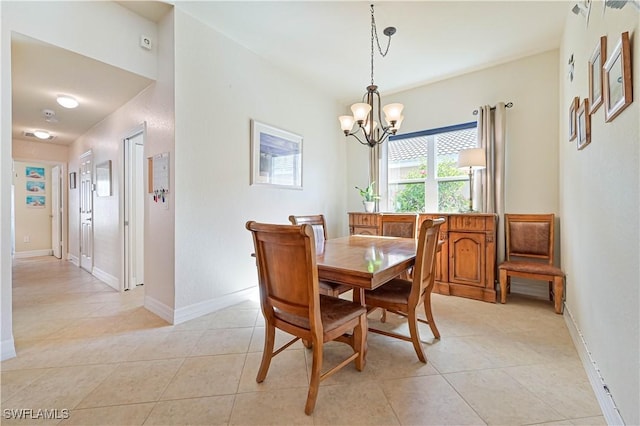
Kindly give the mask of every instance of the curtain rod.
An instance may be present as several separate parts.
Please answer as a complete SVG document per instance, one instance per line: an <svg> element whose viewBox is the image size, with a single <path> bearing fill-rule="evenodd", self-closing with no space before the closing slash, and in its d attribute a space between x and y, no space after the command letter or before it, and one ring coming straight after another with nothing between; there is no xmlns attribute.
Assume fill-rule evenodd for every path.
<svg viewBox="0 0 640 426"><path fill-rule="evenodd" d="M509 108L513 107L513 103L511 102L509 102L505 104L506 109L507 108ZM478 111L479 112L477 109L473 111L473 115L478 115ZM490 108L492 109L490 110L495 110L495 106Z"/></svg>

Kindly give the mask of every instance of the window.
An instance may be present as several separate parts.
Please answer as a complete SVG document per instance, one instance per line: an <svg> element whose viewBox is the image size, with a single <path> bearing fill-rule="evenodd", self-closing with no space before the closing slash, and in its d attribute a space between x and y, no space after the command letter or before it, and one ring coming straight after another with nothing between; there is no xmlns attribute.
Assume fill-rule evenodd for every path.
<svg viewBox="0 0 640 426"><path fill-rule="evenodd" d="M392 136L385 145L386 149L387 210L394 212L459 212L468 208L469 187L468 174L457 167L458 154L460 150L477 147L477 138L476 121L442 128L421 131L403 135Z"/></svg>

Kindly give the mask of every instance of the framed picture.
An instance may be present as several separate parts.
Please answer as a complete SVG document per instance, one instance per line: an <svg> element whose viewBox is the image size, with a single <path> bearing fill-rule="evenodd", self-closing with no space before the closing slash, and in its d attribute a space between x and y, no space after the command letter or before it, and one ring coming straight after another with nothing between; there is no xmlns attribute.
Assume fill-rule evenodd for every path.
<svg viewBox="0 0 640 426"><path fill-rule="evenodd" d="M95 177L96 175L96 195L99 197L106 197L111 196L111 159L103 162L96 164Z"/></svg>
<svg viewBox="0 0 640 426"><path fill-rule="evenodd" d="M605 121L610 122L624 110L633 101L632 92L632 83L629 32L621 33L621 38L604 65L604 79L603 84L605 111Z"/></svg>
<svg viewBox="0 0 640 426"><path fill-rule="evenodd" d="M592 114L603 104L603 68L605 63L607 40L606 36L601 36L599 41L589 61L589 96L590 114Z"/></svg>
<svg viewBox="0 0 640 426"><path fill-rule="evenodd" d="M75 189L77 184L77 177L76 172L73 172L69 173L69 188L71 189Z"/></svg>
<svg viewBox="0 0 640 426"><path fill-rule="evenodd" d="M580 150L587 146L591 142L590 127L589 99L585 98L580 105L577 111L577 146L578 150Z"/></svg>
<svg viewBox="0 0 640 426"><path fill-rule="evenodd" d="M577 120L576 122L577 111L579 107L579 96L575 96L571 102L569 109L569 141L576 139L577 133Z"/></svg>
<svg viewBox="0 0 640 426"><path fill-rule="evenodd" d="M25 174L26 178L31 179L39 179L44 180L45 178L45 171L44 167L37 167L27 166L25 169Z"/></svg>
<svg viewBox="0 0 640 426"><path fill-rule="evenodd" d="M46 198L47 197L43 196L28 195L27 197L26 195L26 203L27 207L32 208L45 208L46 204Z"/></svg>
<svg viewBox="0 0 640 426"><path fill-rule="evenodd" d="M26 181L26 188L27 192L38 193L44 193L45 191L45 182L41 181Z"/></svg>
<svg viewBox="0 0 640 426"><path fill-rule="evenodd" d="M269 185L292 189L302 189L302 136L264 124L255 120L251 120L251 185Z"/></svg>

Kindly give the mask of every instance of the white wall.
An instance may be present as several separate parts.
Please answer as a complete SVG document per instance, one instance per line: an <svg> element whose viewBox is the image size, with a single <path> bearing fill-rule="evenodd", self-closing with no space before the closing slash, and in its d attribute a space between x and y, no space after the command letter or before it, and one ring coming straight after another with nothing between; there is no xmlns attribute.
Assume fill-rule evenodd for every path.
<svg viewBox="0 0 640 426"><path fill-rule="evenodd" d="M389 95L385 94L382 86L383 103L402 102L405 106L401 134L475 121L477 117L472 114L480 105L513 102L513 107L507 110L507 134L505 192L505 212L558 213L557 167L558 131L558 50L543 53L406 91ZM359 194L353 187L368 182L368 148L349 138L348 208L357 211L362 210Z"/></svg>
<svg viewBox="0 0 640 426"><path fill-rule="evenodd" d="M601 2L593 2L588 28L583 19L571 14L567 19L560 57L563 66L559 74L561 119L559 159L560 177L561 212L564 219L562 229L562 251L563 267L567 275L566 305L618 407L625 423L629 425L640 425L640 297L639 202L640 130L639 126L640 58L640 39L638 35L639 12L630 4L620 10L607 8L603 18ZM574 96L588 97L588 62L601 35L607 35L607 51L611 54L623 31L629 31L631 36L634 100L613 122L605 123L603 105L591 117L591 144L577 152L575 142L567 142L569 105ZM566 64L571 53L576 61L574 82L568 81Z"/></svg>
<svg viewBox="0 0 640 426"><path fill-rule="evenodd" d="M333 236L346 229L345 192L345 149L336 118L339 114L334 100L301 82L294 79L186 13L177 2L176 7L176 116L175 190L176 228L176 308L185 312L191 309L206 309L242 290L255 288L257 280L252 240L244 225L247 220L287 223L290 214L325 213ZM249 186L250 124L251 118L303 136L303 190L294 190Z"/></svg>

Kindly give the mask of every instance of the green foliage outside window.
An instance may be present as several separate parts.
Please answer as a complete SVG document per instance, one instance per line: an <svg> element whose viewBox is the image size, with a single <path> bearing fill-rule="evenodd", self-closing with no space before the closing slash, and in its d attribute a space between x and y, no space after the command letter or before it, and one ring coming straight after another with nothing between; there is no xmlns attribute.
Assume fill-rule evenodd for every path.
<svg viewBox="0 0 640 426"><path fill-rule="evenodd" d="M438 185L438 210L441 212L455 212L463 210L467 207L468 201L461 193L461 189L465 183L464 181L441 181ZM425 208L425 188L424 183L411 183L404 185L403 189L396 194L395 203L397 212L424 212ZM461 172L454 160L445 160L438 163L438 177L460 176ZM407 173L405 179L423 179L426 175L426 163L421 163L417 168Z"/></svg>

